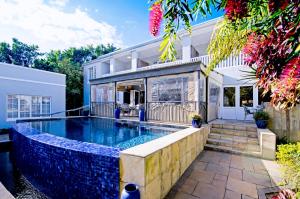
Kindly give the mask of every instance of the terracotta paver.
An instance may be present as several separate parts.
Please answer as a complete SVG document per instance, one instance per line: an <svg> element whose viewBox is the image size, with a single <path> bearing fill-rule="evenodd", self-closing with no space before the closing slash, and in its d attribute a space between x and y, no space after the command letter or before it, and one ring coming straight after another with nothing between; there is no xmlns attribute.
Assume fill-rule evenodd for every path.
<svg viewBox="0 0 300 199"><path fill-rule="evenodd" d="M227 153L211 151L205 150L200 154L180 179L173 187L165 199L243 199L258 199L258 189L267 187L271 187L282 181L280 176L279 167L274 161L264 160L257 158L235 155Z"/></svg>

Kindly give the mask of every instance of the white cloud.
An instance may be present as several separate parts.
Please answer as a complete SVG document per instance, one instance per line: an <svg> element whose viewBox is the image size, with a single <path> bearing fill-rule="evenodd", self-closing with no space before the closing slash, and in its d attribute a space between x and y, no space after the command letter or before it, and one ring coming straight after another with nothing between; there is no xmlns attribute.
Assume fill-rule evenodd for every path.
<svg viewBox="0 0 300 199"><path fill-rule="evenodd" d="M24 42L39 45L42 51L48 51L51 49L64 49L72 46L77 47L90 44L97 44L104 43L102 44L113 43L121 48L123 45L120 34L118 34L116 28L113 26L104 22L99 22L90 17L87 13L77 8L74 12L65 12L54 6L48 5L42 0L31 0L30 2L22 0L16 0L12 1L0 0L0 41L4 41L11 42L11 38L15 37Z"/></svg>
<svg viewBox="0 0 300 199"><path fill-rule="evenodd" d="M68 0L50 0L49 3L50 4L56 6L63 7L70 1Z"/></svg>

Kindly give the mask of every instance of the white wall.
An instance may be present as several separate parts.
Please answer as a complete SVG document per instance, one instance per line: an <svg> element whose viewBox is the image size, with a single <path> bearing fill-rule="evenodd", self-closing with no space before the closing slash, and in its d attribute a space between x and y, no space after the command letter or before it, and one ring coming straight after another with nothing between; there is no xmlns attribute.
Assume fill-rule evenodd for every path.
<svg viewBox="0 0 300 199"><path fill-rule="evenodd" d="M221 106L219 117L220 118L225 119L244 120L244 112L245 114L243 107L240 106L240 87L245 86L252 86L253 88L253 108L255 108L258 104L258 89L255 85L256 80L251 80L246 79L248 74L243 71L250 71L250 68L246 66L240 66L238 67L234 67L220 68L216 69L216 70L224 75L223 82L223 87L221 91L221 102L220 106ZM235 107L224 107L223 104L224 91L224 87L235 87ZM248 115L245 120L252 120L253 116L252 115Z"/></svg>
<svg viewBox="0 0 300 199"><path fill-rule="evenodd" d="M37 96L47 96L51 97L51 113L65 111L66 103L66 79L65 75L56 73L49 72L21 66L17 66L9 64L0 63L0 114L0 128L6 128L10 127L10 124L6 122L7 118L7 95L12 95L16 94L20 95ZM66 114L62 113L54 116L63 116Z"/></svg>

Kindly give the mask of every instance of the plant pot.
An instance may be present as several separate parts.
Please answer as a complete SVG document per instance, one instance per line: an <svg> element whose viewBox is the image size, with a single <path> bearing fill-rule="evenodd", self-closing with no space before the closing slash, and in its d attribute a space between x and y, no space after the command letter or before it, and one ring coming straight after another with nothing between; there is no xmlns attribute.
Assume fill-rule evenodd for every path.
<svg viewBox="0 0 300 199"><path fill-rule="evenodd" d="M200 128L202 125L202 121L200 120L194 120L193 118L192 122L192 126L195 128Z"/></svg>
<svg viewBox="0 0 300 199"><path fill-rule="evenodd" d="M141 121L145 121L145 111L146 110L142 109L140 110L139 111L139 120Z"/></svg>
<svg viewBox="0 0 300 199"><path fill-rule="evenodd" d="M268 121L269 120L257 120L255 121L257 126L257 127L261 129L265 129L267 127Z"/></svg>
<svg viewBox="0 0 300 199"><path fill-rule="evenodd" d="M121 111L119 108L116 108L114 113L115 119L120 119L120 115Z"/></svg>
<svg viewBox="0 0 300 199"><path fill-rule="evenodd" d="M121 199L140 199L140 193L137 185L135 184L127 184L123 190L121 194Z"/></svg>

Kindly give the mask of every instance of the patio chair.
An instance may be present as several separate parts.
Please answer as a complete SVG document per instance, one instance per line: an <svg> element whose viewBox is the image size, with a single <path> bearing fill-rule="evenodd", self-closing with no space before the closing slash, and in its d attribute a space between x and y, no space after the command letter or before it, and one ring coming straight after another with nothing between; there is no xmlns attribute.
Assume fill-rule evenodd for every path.
<svg viewBox="0 0 300 199"><path fill-rule="evenodd" d="M245 117L244 115L244 120L246 120L247 115L251 115L252 114L253 115L255 111L251 108L243 105L242 106L244 109Z"/></svg>

